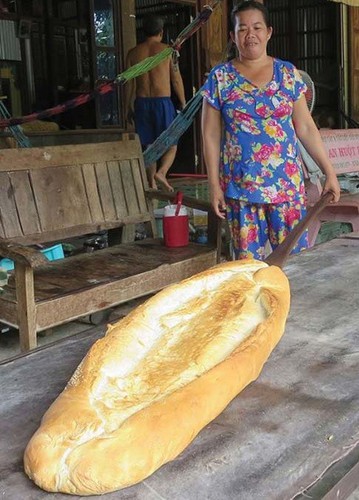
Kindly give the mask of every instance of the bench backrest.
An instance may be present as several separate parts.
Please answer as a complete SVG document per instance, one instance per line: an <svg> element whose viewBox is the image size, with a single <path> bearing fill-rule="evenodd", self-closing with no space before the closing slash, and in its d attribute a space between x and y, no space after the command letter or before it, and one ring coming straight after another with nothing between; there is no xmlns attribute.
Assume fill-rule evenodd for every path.
<svg viewBox="0 0 359 500"><path fill-rule="evenodd" d="M359 129L320 129L319 131L329 157L335 169L337 174L342 174L346 173L359 172Z"/></svg>
<svg viewBox="0 0 359 500"><path fill-rule="evenodd" d="M0 236L20 243L27 244L59 240L134 223L153 221L152 204L145 199L144 191L148 186L142 156L141 148L136 134L126 135L120 141L91 144L0 150Z"/></svg>

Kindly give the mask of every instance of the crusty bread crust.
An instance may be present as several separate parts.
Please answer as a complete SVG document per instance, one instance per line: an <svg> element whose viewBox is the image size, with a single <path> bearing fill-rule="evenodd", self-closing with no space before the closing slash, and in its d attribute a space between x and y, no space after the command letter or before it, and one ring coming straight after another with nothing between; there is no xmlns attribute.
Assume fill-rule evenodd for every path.
<svg viewBox="0 0 359 500"><path fill-rule="evenodd" d="M265 362L282 335L289 308L290 296L288 280L279 268L257 261L238 261L219 265L160 292L109 329L106 336L95 343L76 371L65 389L46 412L39 428L27 446L24 457L25 471L44 490L81 495L101 494L132 485L146 478L165 463L175 458L211 420L215 418L244 387L257 378Z"/></svg>

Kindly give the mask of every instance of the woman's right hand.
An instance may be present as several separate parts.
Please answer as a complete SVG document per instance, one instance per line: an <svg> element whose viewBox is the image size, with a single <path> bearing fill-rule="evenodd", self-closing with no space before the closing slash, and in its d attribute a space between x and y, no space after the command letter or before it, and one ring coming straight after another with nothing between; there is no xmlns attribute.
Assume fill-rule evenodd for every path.
<svg viewBox="0 0 359 500"><path fill-rule="evenodd" d="M226 205L223 191L222 190L219 185L215 187L210 187L210 198L211 204L214 210L214 211L219 218L224 219L226 218Z"/></svg>

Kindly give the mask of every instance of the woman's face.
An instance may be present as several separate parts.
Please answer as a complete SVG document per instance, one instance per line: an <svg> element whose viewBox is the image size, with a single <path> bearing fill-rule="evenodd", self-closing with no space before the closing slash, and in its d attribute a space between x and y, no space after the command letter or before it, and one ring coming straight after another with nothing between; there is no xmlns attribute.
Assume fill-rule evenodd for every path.
<svg viewBox="0 0 359 500"><path fill-rule="evenodd" d="M264 17L261 11L257 9L250 9L236 14L236 23L234 28L234 32L231 32L231 37L238 49L240 56L247 59L256 59L267 53L266 52L267 45L272 33L272 28L267 27Z"/></svg>

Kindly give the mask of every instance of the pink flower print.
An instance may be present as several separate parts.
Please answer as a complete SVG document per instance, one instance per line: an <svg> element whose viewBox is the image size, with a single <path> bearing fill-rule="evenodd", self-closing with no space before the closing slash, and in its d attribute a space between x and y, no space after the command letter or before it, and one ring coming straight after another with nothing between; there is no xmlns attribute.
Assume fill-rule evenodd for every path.
<svg viewBox="0 0 359 500"><path fill-rule="evenodd" d="M232 127L235 131L240 130L256 135L260 134L261 132L257 127L255 121L247 114L239 110L234 110L233 115ZM239 128L238 126L239 123Z"/></svg>
<svg viewBox="0 0 359 500"><path fill-rule="evenodd" d="M263 193L264 195L270 203L282 203L286 201L286 197L284 195L282 191L278 192L277 188L274 186L270 186L268 187L263 189Z"/></svg>
<svg viewBox="0 0 359 500"><path fill-rule="evenodd" d="M253 225L250 225L249 230L248 228L248 233L247 237L248 243L252 243L257 241L258 232L257 228Z"/></svg>
<svg viewBox="0 0 359 500"><path fill-rule="evenodd" d="M294 81L292 76L285 68L283 76L283 83L286 88L292 88L294 83Z"/></svg>
<svg viewBox="0 0 359 500"><path fill-rule="evenodd" d="M256 113L260 116L264 118L268 116L268 107L261 103L262 104L257 105L256 108Z"/></svg>
<svg viewBox="0 0 359 500"><path fill-rule="evenodd" d="M245 213L244 220L248 223L254 223L254 214L247 213L246 215Z"/></svg>
<svg viewBox="0 0 359 500"><path fill-rule="evenodd" d="M233 119L239 122L240 121L244 120L248 121L250 119L249 115L241 110L237 109L234 109L233 112Z"/></svg>
<svg viewBox="0 0 359 500"><path fill-rule="evenodd" d="M273 152L273 147L265 144L261 146L259 150L254 153L254 158L256 162L262 163L268 160L272 154Z"/></svg>
<svg viewBox="0 0 359 500"><path fill-rule="evenodd" d="M277 92L279 87L278 88L278 83L274 81L272 81L267 88L265 94L271 97L272 96Z"/></svg>
<svg viewBox="0 0 359 500"><path fill-rule="evenodd" d="M268 164L267 166L263 166L261 173L261 176L264 178L272 178L273 176L273 172L270 166Z"/></svg>
<svg viewBox="0 0 359 500"><path fill-rule="evenodd" d="M243 189L244 189L249 192L247 193L252 193L256 192L258 188L258 184L257 184L253 181L247 181L242 183Z"/></svg>
<svg viewBox="0 0 359 500"><path fill-rule="evenodd" d="M292 226L294 222L298 221L300 218L300 211L294 207L291 207L287 209L285 215L285 219L288 225Z"/></svg>
<svg viewBox="0 0 359 500"><path fill-rule="evenodd" d="M285 138L285 135L281 126L276 123L276 122L272 120L268 120L265 125L264 129L267 135L274 138L274 137L278 140ZM281 150L281 146L278 144L277 145Z"/></svg>
<svg viewBox="0 0 359 500"><path fill-rule="evenodd" d="M243 100L248 99L246 95L239 89L235 87L231 89L228 95L228 100L231 101Z"/></svg>
<svg viewBox="0 0 359 500"><path fill-rule="evenodd" d="M282 179L279 179L278 183L281 188L281 189L286 190L290 189L292 185L289 181L284 179L285 178L280 178Z"/></svg>
<svg viewBox="0 0 359 500"><path fill-rule="evenodd" d="M287 162L286 162L284 170L286 174L289 177L296 176L294 175L298 174L298 166L294 163L289 161Z"/></svg>

